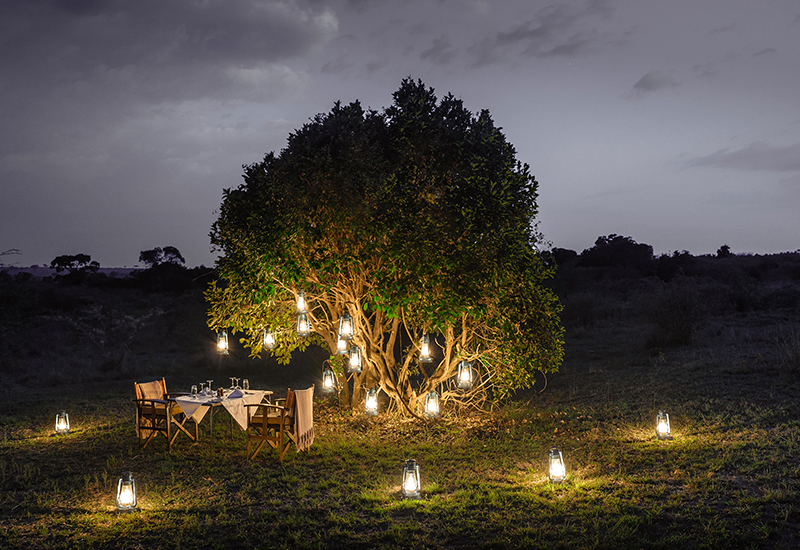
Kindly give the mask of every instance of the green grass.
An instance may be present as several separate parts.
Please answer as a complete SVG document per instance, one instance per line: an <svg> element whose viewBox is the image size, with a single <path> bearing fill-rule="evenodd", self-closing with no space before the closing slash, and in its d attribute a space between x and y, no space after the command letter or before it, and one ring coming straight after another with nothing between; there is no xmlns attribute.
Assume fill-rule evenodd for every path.
<svg viewBox="0 0 800 550"><path fill-rule="evenodd" d="M90 403L76 399L70 409L73 431L64 437L52 434L49 418L22 408L3 418L0 466L0 547L97 548L339 548L509 548L793 548L799 543L800 429L795 402L776 399L771 406L744 398L732 400L696 395L669 398L674 440L660 442L653 437L654 409L642 405L643 392L606 403L571 399L567 381L563 388L554 385L546 398L539 395L489 414L422 425L394 417L367 418L342 414L323 399L317 403L316 440L310 453L289 453L282 465L270 451L250 463L244 459L244 436L218 420L214 454L210 454L206 423L198 445L179 438L170 456L163 439L140 451L133 430L133 409L126 395L110 395ZM131 470L137 481L140 510L131 514L116 514L113 503L115 482L123 470ZM424 493L420 501L404 501L398 492L403 461L411 456L420 464ZM568 467L568 481L559 485L548 484L544 465L548 448L560 445ZM688 364L660 364L661 372L678 375ZM39 410L48 412L50 403L43 401Z"/></svg>

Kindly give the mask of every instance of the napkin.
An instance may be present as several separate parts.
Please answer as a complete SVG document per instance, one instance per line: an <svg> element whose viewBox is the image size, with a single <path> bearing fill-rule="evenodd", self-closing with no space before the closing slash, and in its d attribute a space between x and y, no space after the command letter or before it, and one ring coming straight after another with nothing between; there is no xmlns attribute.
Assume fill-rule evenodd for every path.
<svg viewBox="0 0 800 550"><path fill-rule="evenodd" d="M227 396L228 399L235 398L240 398L244 396L243 392L239 389L237 388L230 392Z"/></svg>

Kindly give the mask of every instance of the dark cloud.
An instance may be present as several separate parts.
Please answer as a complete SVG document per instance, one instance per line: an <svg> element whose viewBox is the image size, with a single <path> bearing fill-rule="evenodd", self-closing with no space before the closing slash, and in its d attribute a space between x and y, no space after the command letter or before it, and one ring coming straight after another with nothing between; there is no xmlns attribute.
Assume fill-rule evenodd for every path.
<svg viewBox="0 0 800 550"><path fill-rule="evenodd" d="M753 57L757 57L765 55L772 54L777 52L777 50L773 48L765 48L753 54Z"/></svg>
<svg viewBox="0 0 800 550"><path fill-rule="evenodd" d="M731 23L731 24L724 26L715 28L710 31L709 30L709 34L716 34L731 31L736 28L736 23Z"/></svg>
<svg viewBox="0 0 800 550"><path fill-rule="evenodd" d="M445 65L451 62L455 55L455 53L449 40L446 36L441 36L433 39L433 43L430 48L423 51L420 55L420 59L424 60L427 59L438 65Z"/></svg>
<svg viewBox="0 0 800 550"><path fill-rule="evenodd" d="M10 2L0 6L0 18L12 18L24 31L4 40L0 52L0 66L4 75L10 75L29 89L37 84L42 89L86 83L92 87L110 85L121 92L141 95L153 100L179 100L211 96L223 89L227 94L253 79L253 73L243 74L242 70L257 70L303 54L334 35L337 23L333 14L325 9L302 9L294 2L261 2L242 0L215 0L199 3L180 0L107 0L59 0L50 4L42 2Z"/></svg>
<svg viewBox="0 0 800 550"><path fill-rule="evenodd" d="M601 46L603 36L597 29L597 21L610 17L613 12L612 3L607 0L591 0L576 6L565 3L553 4L538 11L534 17L514 26L511 30L500 32L489 38L485 38L474 44L469 51L473 55L476 65L491 63L508 50L520 50L523 55L541 58L559 56L572 57L590 52Z"/></svg>
<svg viewBox="0 0 800 550"><path fill-rule="evenodd" d="M728 149L724 149L703 157L695 158L688 162L693 166L711 166L721 168L732 168L741 170L754 171L800 172L800 143L786 146L774 146L764 142L754 142L740 149L732 151Z"/></svg>
<svg viewBox="0 0 800 550"><path fill-rule="evenodd" d="M646 74L633 84L632 91L632 95L639 98L652 92L679 86L679 82L669 75L661 73L660 71L653 71Z"/></svg>

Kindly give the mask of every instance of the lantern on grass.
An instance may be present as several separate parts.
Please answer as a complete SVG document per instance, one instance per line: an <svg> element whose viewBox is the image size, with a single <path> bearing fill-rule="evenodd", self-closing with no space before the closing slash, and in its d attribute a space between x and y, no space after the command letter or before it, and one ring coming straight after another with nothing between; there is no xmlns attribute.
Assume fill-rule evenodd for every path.
<svg viewBox="0 0 800 550"><path fill-rule="evenodd" d="M130 472L124 472L118 482L116 498L116 505L117 511L124 512L129 512L135 510L137 502L135 481Z"/></svg>
<svg viewBox="0 0 800 550"><path fill-rule="evenodd" d="M659 411L657 415L656 422L656 434L659 440L664 440L671 438L671 433L669 417L668 413L663 411Z"/></svg>
<svg viewBox="0 0 800 550"><path fill-rule="evenodd" d="M322 382L323 392L328 393L333 392L336 388L336 380L334 372L332 368L327 364L323 368L322 378Z"/></svg>
<svg viewBox="0 0 800 550"><path fill-rule="evenodd" d="M309 335L310 331L310 326L307 314L305 313L301 313L298 315L297 326L297 334L301 337L305 337Z"/></svg>
<svg viewBox="0 0 800 550"><path fill-rule="evenodd" d="M420 356L419 361L422 363L431 363L433 360L431 354L430 347L430 343L429 336L426 334L422 336L420 348Z"/></svg>
<svg viewBox="0 0 800 550"><path fill-rule="evenodd" d="M229 342L227 329L220 329L217 333L217 350L220 354L225 355L229 355Z"/></svg>
<svg viewBox="0 0 800 550"><path fill-rule="evenodd" d="M556 447L550 449L548 456L549 470L549 476L550 482L557 483L565 481L566 477L566 472L562 454L560 450Z"/></svg>
<svg viewBox="0 0 800 550"><path fill-rule="evenodd" d="M353 338L354 332L353 322L352 317L346 313L341 316L339 324L339 329L338 336L340 340L350 341Z"/></svg>
<svg viewBox="0 0 800 550"><path fill-rule="evenodd" d="M56 416L55 423L55 432L60 435L68 433L70 431L70 427L68 414L64 411L60 411Z"/></svg>
<svg viewBox="0 0 800 550"><path fill-rule="evenodd" d="M308 309L307 308L307 304L304 291L300 290L297 297L297 303L296 305L298 313L307 313Z"/></svg>
<svg viewBox="0 0 800 550"><path fill-rule="evenodd" d="M349 349L348 354L349 357L348 362L348 371L351 373L360 373L362 369L362 363L361 352L360 347L354 345Z"/></svg>
<svg viewBox="0 0 800 550"><path fill-rule="evenodd" d="M439 394L435 391L431 391L427 393L424 402L424 413L425 417L430 418L435 418L439 416Z"/></svg>
<svg viewBox="0 0 800 550"><path fill-rule="evenodd" d="M463 360L458 364L457 379L457 385L459 389L466 390L471 389L473 382L473 373L470 361Z"/></svg>
<svg viewBox="0 0 800 550"><path fill-rule="evenodd" d="M365 410L366 414L371 415L377 415L378 411L377 388L369 388L367 392L365 403Z"/></svg>
<svg viewBox="0 0 800 550"><path fill-rule="evenodd" d="M276 343L276 337L273 331L268 329L264 329L263 342L264 340L264 347L269 350L274 350Z"/></svg>
<svg viewBox="0 0 800 550"><path fill-rule="evenodd" d="M409 499L420 498L420 484L419 465L412 459L408 459L403 467L402 476L402 486L401 490L404 498Z"/></svg>

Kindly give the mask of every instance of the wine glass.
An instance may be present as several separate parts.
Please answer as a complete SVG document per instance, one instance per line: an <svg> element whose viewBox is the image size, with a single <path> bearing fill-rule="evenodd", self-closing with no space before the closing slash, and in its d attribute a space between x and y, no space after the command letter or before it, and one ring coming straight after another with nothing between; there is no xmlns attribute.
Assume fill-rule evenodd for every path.
<svg viewBox="0 0 800 550"><path fill-rule="evenodd" d="M250 388L249 379L245 378L242 383L243 385L243 389L245 390L249 390Z"/></svg>
<svg viewBox="0 0 800 550"><path fill-rule="evenodd" d="M236 378L234 377L229 377L231 381L231 389L235 389L235 382Z"/></svg>
<svg viewBox="0 0 800 550"><path fill-rule="evenodd" d="M212 386L213 379L210 379L205 382L207 382L207 386L209 393L213 393Z"/></svg>
<svg viewBox="0 0 800 550"><path fill-rule="evenodd" d="M199 393L201 394L205 394L204 385L206 384L202 382L200 383L199 384Z"/></svg>

